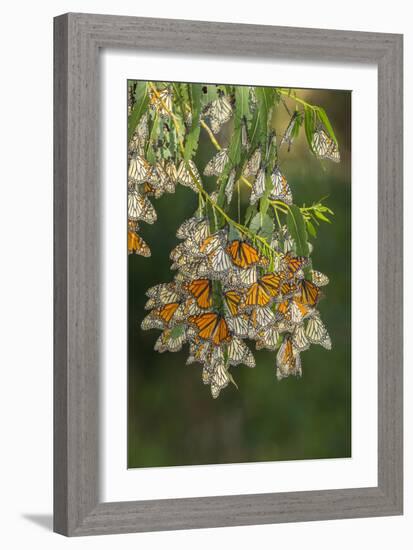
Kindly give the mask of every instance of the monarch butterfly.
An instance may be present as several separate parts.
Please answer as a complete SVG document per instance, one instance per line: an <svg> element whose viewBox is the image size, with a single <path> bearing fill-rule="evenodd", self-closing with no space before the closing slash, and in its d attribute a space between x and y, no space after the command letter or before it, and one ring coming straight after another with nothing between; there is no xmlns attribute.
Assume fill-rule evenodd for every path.
<svg viewBox="0 0 413 550"><path fill-rule="evenodd" d="M250 204L254 204L264 195L266 187L266 175L265 170L262 166L258 171L253 184L250 196Z"/></svg>
<svg viewBox="0 0 413 550"><path fill-rule="evenodd" d="M257 250L250 245L244 241L234 240L227 246L227 250L231 258L233 263L237 266L241 268L246 268L259 262L261 258Z"/></svg>
<svg viewBox="0 0 413 550"><path fill-rule="evenodd" d="M203 377L204 383L210 383L211 393L212 396L215 400L219 395L221 390L229 384L230 380L227 369L224 362L221 360L211 374L204 370L203 373Z"/></svg>
<svg viewBox="0 0 413 550"><path fill-rule="evenodd" d="M228 364L233 365L243 364L251 368L255 367L255 359L247 345L243 341L238 338L232 338L232 339L228 346Z"/></svg>
<svg viewBox="0 0 413 550"><path fill-rule="evenodd" d="M225 188L225 193L228 203L231 203L234 188L236 172L235 169L232 169L229 175Z"/></svg>
<svg viewBox="0 0 413 550"><path fill-rule="evenodd" d="M186 243L190 240L198 245L204 241L209 235L209 224L208 220L204 219L199 219L194 217L185 221L178 229L176 234L179 239L186 239Z"/></svg>
<svg viewBox="0 0 413 550"><path fill-rule="evenodd" d="M145 305L145 309L151 309L157 306L179 301L181 297L179 292L175 283L162 283L152 287L147 290L146 294L149 299Z"/></svg>
<svg viewBox="0 0 413 550"><path fill-rule="evenodd" d="M246 149L248 151L250 146L248 134L246 119L245 115L242 120L241 133L241 141L242 147Z"/></svg>
<svg viewBox="0 0 413 550"><path fill-rule="evenodd" d="M223 148L215 154L213 158L209 161L205 167L204 172L204 176L220 176L222 173L229 159L228 154L228 148Z"/></svg>
<svg viewBox="0 0 413 550"><path fill-rule="evenodd" d="M133 134L128 146L128 151L129 155L138 154L142 155L144 152L146 141L149 135L148 126L148 115L146 112L141 118Z"/></svg>
<svg viewBox="0 0 413 550"><path fill-rule="evenodd" d="M151 257L151 252L149 246L145 242L136 232L128 230L128 254L135 254L140 255L144 257Z"/></svg>
<svg viewBox="0 0 413 550"><path fill-rule="evenodd" d="M297 288L298 288L296 283L290 281L288 282L284 282L281 286L281 295L283 299L285 299L292 296L293 294L297 292Z"/></svg>
<svg viewBox="0 0 413 550"><path fill-rule="evenodd" d="M157 90L156 92L152 89L149 90L149 102L150 108L156 111L163 118L168 116L171 111L172 107L172 93L169 88L165 88L162 90Z"/></svg>
<svg viewBox="0 0 413 550"><path fill-rule="evenodd" d="M294 257L291 252L287 252L282 259L281 266L285 273L287 278L291 278L295 276L308 262L308 258L301 256Z"/></svg>
<svg viewBox="0 0 413 550"><path fill-rule="evenodd" d="M198 193L198 189L197 182L201 187L202 185L201 179L197 168L194 162L191 160L188 161L188 168L186 163L183 159L179 166L177 174L177 181L182 185L191 188L194 192Z"/></svg>
<svg viewBox="0 0 413 550"><path fill-rule="evenodd" d="M312 148L316 155L320 159L327 159L337 163L340 162L340 154L336 142L330 137L326 133L322 128L320 128L314 132L312 140Z"/></svg>
<svg viewBox="0 0 413 550"><path fill-rule="evenodd" d="M236 287L249 287L257 281L257 270L256 265L245 269L239 268L234 268L228 275L228 285Z"/></svg>
<svg viewBox="0 0 413 550"><path fill-rule="evenodd" d="M242 338L245 338L249 336L249 328L250 328L248 315L244 314L234 316L229 316L227 319L227 323L231 332L234 336L238 336Z"/></svg>
<svg viewBox="0 0 413 550"><path fill-rule="evenodd" d="M261 164L262 154L261 149L257 148L253 153L250 158L247 162L243 171L242 175L245 177L255 177Z"/></svg>
<svg viewBox="0 0 413 550"><path fill-rule="evenodd" d="M156 221L157 215L155 210L151 203L146 197L142 195L136 190L132 190L128 192L128 218L133 221L143 220L147 223L152 224Z"/></svg>
<svg viewBox="0 0 413 550"><path fill-rule="evenodd" d="M295 111L292 116L285 132L281 141L281 145L285 144L283 143L288 143L288 150L289 152L294 139L294 136L293 131L296 124L296 120L298 116L298 111Z"/></svg>
<svg viewBox="0 0 413 550"><path fill-rule="evenodd" d="M194 316L190 316L188 321L196 326L198 330L198 336L202 339L207 340L211 340L215 345L219 345L224 342L228 342L230 339L230 335L226 321L223 317L216 313L210 312Z"/></svg>
<svg viewBox="0 0 413 550"><path fill-rule="evenodd" d="M313 270L311 271L312 279L313 283L314 283L319 287L325 286L329 284L329 278L324 274L318 271Z"/></svg>
<svg viewBox="0 0 413 550"><path fill-rule="evenodd" d="M174 321L180 321L185 322L189 315L197 315L201 313L203 309L198 306L196 299L190 297L180 304L176 311L174 317Z"/></svg>
<svg viewBox="0 0 413 550"><path fill-rule="evenodd" d="M207 105L203 112L204 116L209 118L211 126L212 132L215 134L219 133L221 126L225 123L230 120L233 111L231 101L229 97L221 93L218 98Z"/></svg>
<svg viewBox="0 0 413 550"><path fill-rule="evenodd" d="M162 161L158 161L155 166L156 170L157 180L160 196L165 192L170 193L174 193L175 189L176 179L174 180L170 177L167 171L167 164L163 158ZM169 173L171 170L171 164L168 165Z"/></svg>
<svg viewBox="0 0 413 550"><path fill-rule="evenodd" d="M227 234L226 230L221 230L210 235L208 236L199 244L199 249L202 254L207 255L213 252L218 248L222 248L225 243L227 238Z"/></svg>
<svg viewBox="0 0 413 550"><path fill-rule="evenodd" d="M237 315L238 313L239 306L241 299L241 295L237 292L233 290L228 290L230 291L225 292L224 296L225 302L229 310L232 315Z"/></svg>
<svg viewBox="0 0 413 550"><path fill-rule="evenodd" d="M177 182L177 168L175 164L172 160L168 160L165 165L165 171L170 180L173 184L175 188L175 186Z"/></svg>
<svg viewBox="0 0 413 550"><path fill-rule="evenodd" d="M165 326L163 320L158 317L152 310L143 320L141 324L142 331L143 330L157 329L164 330Z"/></svg>
<svg viewBox="0 0 413 550"><path fill-rule="evenodd" d="M181 350L184 343L186 340L185 328L182 324L171 329L165 329L158 338L155 344L154 349L160 353L167 351L172 352L176 352Z"/></svg>
<svg viewBox="0 0 413 550"><path fill-rule="evenodd" d="M310 345L305 333L305 329L303 324L300 324L295 327L292 337L292 343L295 349L299 351L303 351L309 348Z"/></svg>
<svg viewBox="0 0 413 550"><path fill-rule="evenodd" d="M201 341L196 338L190 342L189 347L189 354L188 358L186 362L188 365L197 362L201 363L208 362L208 357L210 350L211 344L206 341Z"/></svg>
<svg viewBox="0 0 413 550"><path fill-rule="evenodd" d="M301 367L301 361L299 352L295 350L292 344L292 340L290 336L286 336L283 341L277 354L276 360L277 370L277 378L280 380L291 375L301 376L302 372Z"/></svg>
<svg viewBox="0 0 413 550"><path fill-rule="evenodd" d="M180 304L177 302L172 302L174 303L169 303L164 305L159 308L152 310L153 315L157 316L161 319L167 324L169 324L173 317Z"/></svg>
<svg viewBox="0 0 413 550"><path fill-rule="evenodd" d="M312 312L312 310L308 306L297 301L293 298L292 300L286 300L278 304L277 312L287 321L296 324L298 324L302 322L304 318L308 317Z"/></svg>
<svg viewBox="0 0 413 550"><path fill-rule="evenodd" d="M128 230L137 232L139 229L139 223L136 221L128 219Z"/></svg>
<svg viewBox="0 0 413 550"><path fill-rule="evenodd" d="M271 300L271 299L278 295L280 287L281 277L273 273L271 273L263 276L248 289L244 305L247 306L266 306Z"/></svg>
<svg viewBox="0 0 413 550"><path fill-rule="evenodd" d="M211 273L218 275L228 272L232 266L231 261L224 247L219 246L212 251L207 257L208 263L210 267Z"/></svg>
<svg viewBox="0 0 413 550"><path fill-rule="evenodd" d="M196 279L188 284L188 289L191 294L196 298L197 303L200 308L205 309L212 307L212 285L210 280L206 279Z"/></svg>
<svg viewBox="0 0 413 550"><path fill-rule="evenodd" d="M258 350L262 349L266 349L274 351L278 344L279 333L277 329L276 325L270 326L262 330L257 333L256 349Z"/></svg>
<svg viewBox="0 0 413 550"><path fill-rule="evenodd" d="M310 318L307 324L305 331L306 336L311 343L315 344L319 344L329 350L332 348L331 339L326 328L318 314L316 314Z"/></svg>
<svg viewBox="0 0 413 550"><path fill-rule="evenodd" d="M135 184L139 184L145 182L150 174L151 166L147 160L142 156L137 154L132 156L129 162L128 175L128 180Z"/></svg>
<svg viewBox="0 0 413 550"><path fill-rule="evenodd" d="M200 278L207 278L210 274L210 268L207 262L204 258L191 258L184 254L172 264L171 269L179 269L187 278L192 279L193 277Z"/></svg>
<svg viewBox="0 0 413 550"><path fill-rule="evenodd" d="M303 304L314 306L317 304L320 295L320 291L318 287L313 283L303 278L298 285L299 290L299 294L297 299Z"/></svg>
<svg viewBox="0 0 413 550"><path fill-rule="evenodd" d="M278 166L276 166L273 171L271 175L271 179L273 186L269 198L273 200L278 200L283 202L289 205L291 205L293 201L291 190L286 178L281 172Z"/></svg>
<svg viewBox="0 0 413 550"><path fill-rule="evenodd" d="M253 337L264 328L270 325L275 323L276 318L272 310L268 307L257 307L251 311L250 318L250 331Z"/></svg>

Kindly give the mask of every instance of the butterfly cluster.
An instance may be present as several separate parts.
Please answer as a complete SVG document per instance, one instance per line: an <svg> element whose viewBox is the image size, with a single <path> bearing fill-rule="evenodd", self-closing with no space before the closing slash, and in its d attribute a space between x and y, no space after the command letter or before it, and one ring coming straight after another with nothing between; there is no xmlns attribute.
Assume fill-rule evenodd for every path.
<svg viewBox="0 0 413 550"><path fill-rule="evenodd" d="M256 349L278 350L275 358L277 377L281 379L290 375L301 375L300 353L315 343L331 349L331 340L316 308L321 294L320 288L328 283L328 277L312 270L306 276L304 272L309 259L295 256L290 249L291 239L284 228L283 235L278 233L272 243L276 260L273 266L257 247L245 240L230 240L227 226L211 234L208 219L193 217L183 222L176 235L181 241L171 253L171 269L177 271L173 281L156 285L147 291L148 301L145 308L150 311L141 324L144 330L155 328L162 331L155 345L156 351L179 351L186 342L189 346L188 364L197 363L202 364L202 381L210 386L212 396L217 397L222 389L234 380L229 368L241 364L251 368L255 366L254 355L245 340L254 340Z"/></svg>
<svg viewBox="0 0 413 550"><path fill-rule="evenodd" d="M170 253L171 269L175 274L170 282L157 284L147 290L146 315L141 325L143 330L158 329L161 333L154 346L159 353L180 351L184 345L188 346L187 364L201 364L203 384L209 385L214 399L230 383L234 383L233 366L255 367L253 348L273 352L277 379L302 375L301 354L315 343L331 350L331 339L318 311L318 303L329 280L327 276L313 269L305 226L310 227L315 210L298 208L294 203L292 190L280 166L284 143L290 148L303 124L311 153L321 160L341 161L335 136L328 132L319 113L326 119L325 111L307 105L304 112L295 111L281 140L277 144L276 131L271 124L273 110L281 101L283 89L236 86L140 82L129 88L129 119L134 121L128 145L128 253L148 257L152 253L139 233L141 223L154 224L158 217L152 201L168 193L174 193L178 184L190 189L199 196L199 207L195 215L182 223L176 235L180 242ZM208 183L215 181L216 189L208 193L194 159L202 127L217 150L203 168ZM242 223L240 185L249 187L248 204ZM229 217L235 189L238 196L238 223Z"/></svg>

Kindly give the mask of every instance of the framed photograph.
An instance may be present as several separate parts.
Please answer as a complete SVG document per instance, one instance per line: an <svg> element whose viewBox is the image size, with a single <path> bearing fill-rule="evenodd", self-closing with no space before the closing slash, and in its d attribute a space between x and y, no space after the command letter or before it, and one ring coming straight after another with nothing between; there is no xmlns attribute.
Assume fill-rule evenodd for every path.
<svg viewBox="0 0 413 550"><path fill-rule="evenodd" d="M54 531L68 536L258 524L403 514L402 386L402 35L81 14L66 14L55 18L55 158Z"/></svg>

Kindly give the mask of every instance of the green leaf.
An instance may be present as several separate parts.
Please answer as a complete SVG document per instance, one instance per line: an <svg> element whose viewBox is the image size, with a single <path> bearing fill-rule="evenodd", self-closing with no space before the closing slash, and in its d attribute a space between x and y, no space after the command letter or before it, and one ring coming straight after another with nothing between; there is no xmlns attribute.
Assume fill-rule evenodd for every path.
<svg viewBox="0 0 413 550"><path fill-rule="evenodd" d="M131 113L128 120L128 140L130 140L143 114L147 108L149 99L148 90L148 86L147 82L138 82L136 87L135 94L135 104Z"/></svg>
<svg viewBox="0 0 413 550"><path fill-rule="evenodd" d="M305 132L307 140L307 142L311 151L314 152L313 149L312 143L313 137L313 135L315 131L315 121L314 110L308 107L305 107L305 114L304 118Z"/></svg>
<svg viewBox="0 0 413 550"><path fill-rule="evenodd" d="M274 106L275 92L273 88L263 87L256 87L255 91L258 103L258 112L259 118L260 132L266 142L266 138L268 131L268 126L273 106Z"/></svg>
<svg viewBox="0 0 413 550"><path fill-rule="evenodd" d="M229 241L238 240L239 240L242 238L241 234L236 227L234 227L231 223L229 227L228 237Z"/></svg>
<svg viewBox="0 0 413 550"><path fill-rule="evenodd" d="M330 220L319 211L317 209L315 212L316 217L321 220L323 221L331 224L331 220Z"/></svg>
<svg viewBox="0 0 413 550"><path fill-rule="evenodd" d="M251 120L252 114L249 107L249 103L250 87L246 86L235 86L235 109L236 123L240 124L244 118L248 123Z"/></svg>
<svg viewBox="0 0 413 550"><path fill-rule="evenodd" d="M249 225L249 228L252 233L257 234L261 226L261 215L262 214L258 213L253 216Z"/></svg>
<svg viewBox="0 0 413 550"><path fill-rule="evenodd" d="M288 210L287 217L287 227L290 234L293 239L294 239L296 247L296 255L309 257L309 249L307 239L307 235L305 226L305 222L303 216L299 207L295 205L291 205Z"/></svg>
<svg viewBox="0 0 413 550"><path fill-rule="evenodd" d="M252 233L257 234L267 239L271 238L274 228L273 220L271 218L268 214L264 215L258 212L252 219L249 228Z"/></svg>
<svg viewBox="0 0 413 550"><path fill-rule="evenodd" d="M190 86L192 121L191 127L185 141L185 145L184 160L186 161L190 160L197 150L200 132L200 122L199 122L201 111L201 102L202 88L200 84L191 84Z"/></svg>
<svg viewBox="0 0 413 550"><path fill-rule="evenodd" d="M148 140L146 158L150 163L154 163L156 160L156 156L155 151L153 146L156 142L159 131L160 117L156 113L152 121L152 118L149 125L150 129L149 142Z"/></svg>
<svg viewBox="0 0 413 550"><path fill-rule="evenodd" d="M334 132L333 128L325 111L322 107L317 107L317 114L320 119L324 125L331 138L335 141L336 145L338 146L338 142Z"/></svg>
<svg viewBox="0 0 413 550"><path fill-rule="evenodd" d="M266 214L266 215L263 216L260 230L259 231L260 236L261 236L267 240L270 240L272 236L274 229L274 225L273 221L270 216Z"/></svg>
<svg viewBox="0 0 413 550"><path fill-rule="evenodd" d="M313 237L316 238L317 234L316 230L314 226L311 221L307 220L306 223L308 233Z"/></svg>
<svg viewBox="0 0 413 550"><path fill-rule="evenodd" d="M248 225L250 221L253 217L257 211L257 207L254 203L254 205L249 205L246 210L244 224L247 225Z"/></svg>

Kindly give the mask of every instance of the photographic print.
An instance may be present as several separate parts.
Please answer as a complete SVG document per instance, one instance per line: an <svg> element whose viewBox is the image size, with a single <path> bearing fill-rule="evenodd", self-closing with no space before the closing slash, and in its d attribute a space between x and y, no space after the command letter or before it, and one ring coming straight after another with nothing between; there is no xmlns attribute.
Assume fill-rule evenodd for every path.
<svg viewBox="0 0 413 550"><path fill-rule="evenodd" d="M128 209L127 232L128 278L128 468L336 458L351 457L351 91L129 80L126 91L128 100Z"/></svg>

